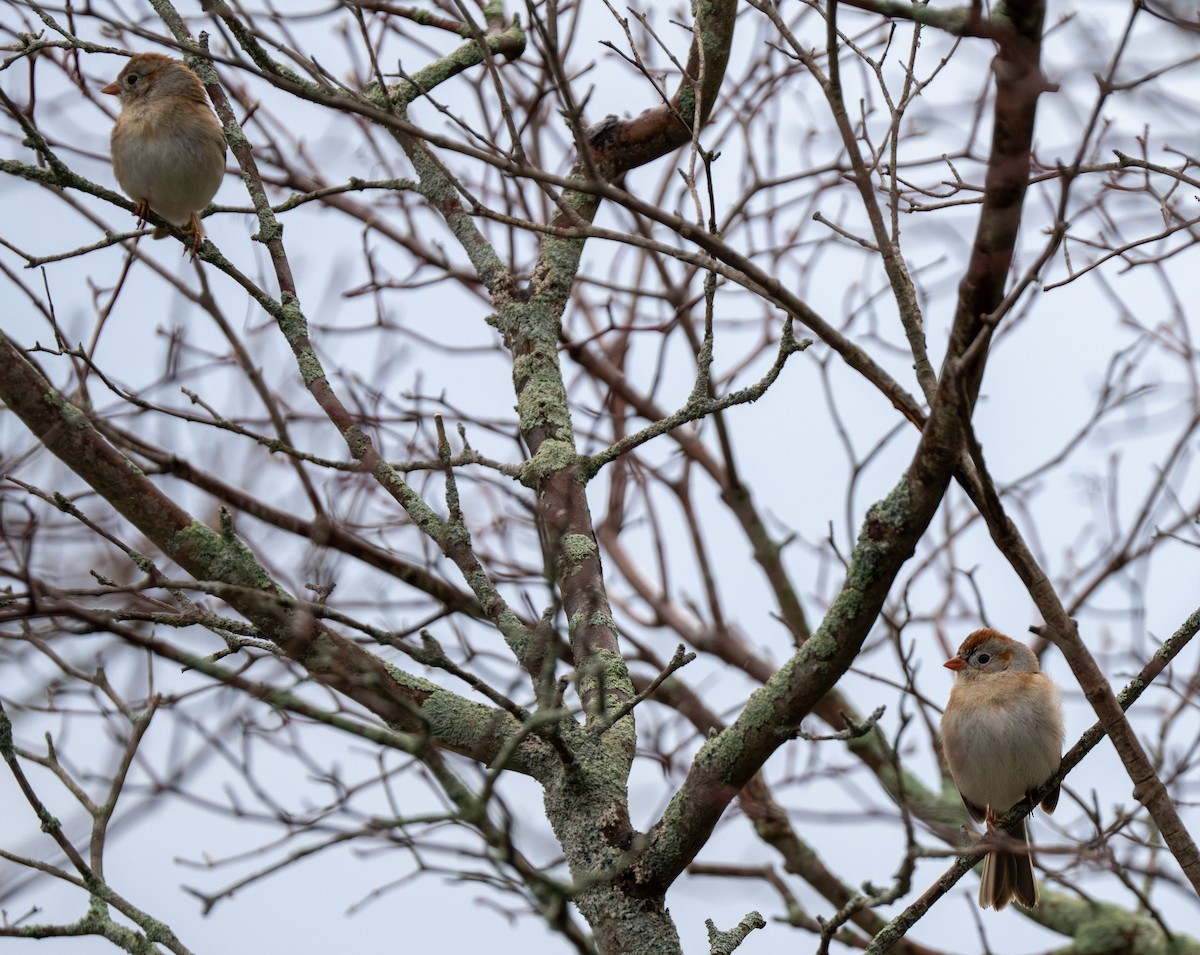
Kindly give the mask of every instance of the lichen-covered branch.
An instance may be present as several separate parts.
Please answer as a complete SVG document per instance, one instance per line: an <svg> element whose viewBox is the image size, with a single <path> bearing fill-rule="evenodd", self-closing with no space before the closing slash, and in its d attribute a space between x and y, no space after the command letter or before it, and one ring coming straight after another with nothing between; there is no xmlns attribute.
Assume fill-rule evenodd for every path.
<svg viewBox="0 0 1200 955"><path fill-rule="evenodd" d="M960 288L947 359L932 408L911 465L889 495L868 510L841 589L821 624L788 662L752 696L735 723L706 742L691 766L687 779L651 833L651 842L630 883L641 890L658 891L673 881L707 839L727 805L785 739L785 727L796 726L849 667L878 615L895 576L924 534L958 464L966 423L962 415L973 406L986 362L986 343L992 331L987 317L1000 303L1018 232L1029 167L1033 125L1038 97L1045 87L1039 64L1042 6L1032 1L1013 13L1020 26L999 53L995 69L997 86L992 149L974 249ZM970 363L960 368L960 358L970 352Z"/></svg>
<svg viewBox="0 0 1200 955"><path fill-rule="evenodd" d="M327 686L340 691L398 729L429 733L439 744L488 762L498 754L507 736L510 715L471 704L430 682L407 674L326 628L317 620L291 608L291 601L229 525L217 531L189 515L98 434L84 414L56 391L6 335L0 332L0 399L44 445L175 562L199 580L222 581L235 586L226 599L270 640ZM519 755L510 765L526 771L533 765ZM546 744L531 739L526 746L530 756Z"/></svg>

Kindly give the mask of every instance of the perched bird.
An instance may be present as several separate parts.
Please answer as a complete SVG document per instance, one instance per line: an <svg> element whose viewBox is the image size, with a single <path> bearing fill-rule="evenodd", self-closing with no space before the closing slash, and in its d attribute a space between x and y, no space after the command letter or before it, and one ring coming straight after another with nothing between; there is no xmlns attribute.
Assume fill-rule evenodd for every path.
<svg viewBox="0 0 1200 955"><path fill-rule="evenodd" d="M205 90L197 75L181 62L155 52L133 55L114 81L100 91L120 98L121 111L110 135L114 174L123 191L136 202L139 225L151 209L169 222L188 227L190 249L198 251L204 234L197 214L208 205L219 188L225 169L225 140L221 126L208 103ZM167 233L156 229L156 239Z"/></svg>
<svg viewBox="0 0 1200 955"><path fill-rule="evenodd" d="M955 682L941 721L944 753L954 781L971 816L989 826L1045 783L1060 766L1064 732L1061 701L1057 687L1040 669L1036 656L1026 645L988 628L971 633L945 667L955 671ZM1013 900L1026 907L1037 906L1039 898L1024 818L1010 835L1027 846L1024 852L993 851L986 856L979 894L980 907L1000 910ZM1058 786L1040 804L1047 813L1053 812L1059 797Z"/></svg>

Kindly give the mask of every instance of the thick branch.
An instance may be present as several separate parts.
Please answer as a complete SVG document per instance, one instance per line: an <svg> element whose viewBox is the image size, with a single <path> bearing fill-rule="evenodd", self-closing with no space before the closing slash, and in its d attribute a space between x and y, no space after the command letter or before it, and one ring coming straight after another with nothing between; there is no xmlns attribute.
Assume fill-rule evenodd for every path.
<svg viewBox="0 0 1200 955"><path fill-rule="evenodd" d="M199 580L217 580L233 585L227 601L288 655L325 684L345 694L395 728L430 734L438 744L489 763L501 750L512 723L509 716L466 701L428 681L403 673L291 606L291 599L272 579L248 547L228 527L219 532L190 516L96 432L84 414L55 389L7 337L0 331L0 400L25 423L35 437L177 564ZM530 739L510 765L526 772L545 744Z"/></svg>
<svg viewBox="0 0 1200 955"><path fill-rule="evenodd" d="M702 746L685 783L653 829L648 850L633 872L638 891L660 892L675 879L707 839L727 805L798 724L850 666L878 614L899 569L910 556L936 510L957 465L965 432L962 414L971 410L985 369L990 314L1000 304L1017 237L1028 176L1031 140L1038 97L1045 87L1039 65L1042 4L1013 5L1014 30L994 62L997 90L986 189L972 254L960 289L947 360L930 415L911 465L892 492L868 511L843 585L821 625L786 664L752 696L734 724Z"/></svg>

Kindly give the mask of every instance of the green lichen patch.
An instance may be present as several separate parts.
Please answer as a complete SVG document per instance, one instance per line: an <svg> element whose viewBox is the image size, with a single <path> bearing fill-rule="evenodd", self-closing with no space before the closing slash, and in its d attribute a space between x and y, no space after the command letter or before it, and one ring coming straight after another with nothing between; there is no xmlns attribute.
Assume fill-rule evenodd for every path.
<svg viewBox="0 0 1200 955"><path fill-rule="evenodd" d="M550 367L534 362L526 362L523 367L532 371L518 395L517 409L523 429L551 427L561 434L571 426L566 397L557 366ZM520 380L515 373L514 380Z"/></svg>
<svg viewBox="0 0 1200 955"><path fill-rule="evenodd" d="M72 403L64 398L58 391L51 389L45 396L45 402L56 409L63 422L72 428L81 430L88 429L94 430L86 415Z"/></svg>
<svg viewBox="0 0 1200 955"><path fill-rule="evenodd" d="M615 620L609 612L602 610L594 610L590 616L588 622L590 626L604 628L617 633L617 628Z"/></svg>
<svg viewBox="0 0 1200 955"><path fill-rule="evenodd" d="M296 360L304 382L306 386L325 377L325 373L318 357L310 346L304 346L296 355Z"/></svg>
<svg viewBox="0 0 1200 955"><path fill-rule="evenodd" d="M421 716L428 721L432 735L452 747L463 750L478 750L482 748L499 748L519 730L519 723L507 713L465 700L457 695L431 685L434 690L420 708Z"/></svg>
<svg viewBox="0 0 1200 955"><path fill-rule="evenodd" d="M560 542L561 553L560 564L560 572L565 576L570 576L579 572L582 563L595 557L597 553L597 547L595 542L590 536L579 534L569 534L563 536Z"/></svg>
<svg viewBox="0 0 1200 955"><path fill-rule="evenodd" d="M275 587L268 573L260 564L251 550L239 538L223 536L202 522L193 521L185 528L176 533L168 545L168 553L199 577L251 588L274 591Z"/></svg>
<svg viewBox="0 0 1200 955"><path fill-rule="evenodd" d="M722 778L729 769L733 767L741 755L745 744L741 733L732 727L718 733L706 741L697 753L694 763L697 768L705 767L715 769Z"/></svg>
<svg viewBox="0 0 1200 955"><path fill-rule="evenodd" d="M277 324L290 346L295 346L308 332L307 321L299 305L289 298L285 298L279 308L276 316Z"/></svg>
<svg viewBox="0 0 1200 955"><path fill-rule="evenodd" d="M572 442L553 439L542 442L536 454L521 466L520 480L527 487L536 488L545 477L553 473L573 467L579 462L580 458Z"/></svg>
<svg viewBox="0 0 1200 955"><path fill-rule="evenodd" d="M421 677L408 673L388 661L381 661L383 666L386 671L398 685L418 692L431 694L439 692L441 688L436 684Z"/></svg>

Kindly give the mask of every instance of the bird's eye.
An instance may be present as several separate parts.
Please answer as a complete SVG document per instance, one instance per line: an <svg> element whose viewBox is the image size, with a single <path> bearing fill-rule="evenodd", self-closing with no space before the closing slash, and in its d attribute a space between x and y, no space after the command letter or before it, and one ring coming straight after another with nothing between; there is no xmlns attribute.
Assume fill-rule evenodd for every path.
<svg viewBox="0 0 1200 955"><path fill-rule="evenodd" d="M125 81L126 85L131 87L135 85L138 81L139 77L136 73L131 73L126 76Z"/></svg>
<svg viewBox="0 0 1200 955"><path fill-rule="evenodd" d="M985 665L989 662L990 658L990 654L986 653L979 653L976 658L977 662L981 665Z"/></svg>

